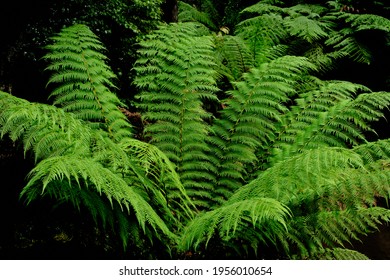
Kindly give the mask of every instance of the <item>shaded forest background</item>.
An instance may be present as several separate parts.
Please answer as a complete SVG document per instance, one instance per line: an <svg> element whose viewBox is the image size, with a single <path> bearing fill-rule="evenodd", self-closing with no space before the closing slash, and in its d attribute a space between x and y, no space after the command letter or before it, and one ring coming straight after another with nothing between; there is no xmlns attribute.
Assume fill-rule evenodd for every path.
<svg viewBox="0 0 390 280"><path fill-rule="evenodd" d="M47 103L50 89L46 84L50 74L44 71L47 66L43 59L50 37L57 33L64 27L77 23L87 24L106 47L110 65L117 77L118 97L125 103L127 115L133 126L141 131L143 125L134 105L134 96L137 91L133 83L135 75L132 68L137 58L138 43L147 34L156 29L161 22L176 22L178 17L178 1L163 1L159 0L143 1L107 0L48 0L44 1L14 1L1 5L0 30L0 90L32 102ZM173 256L160 249L163 245L157 241L152 244L146 243L141 246L130 245L124 252L121 243L116 233L108 233L95 225L91 217L79 212L69 205L54 205L50 199L34 201L28 206L18 197L26 182L26 176L34 165L33 159L24 156L22 147L6 139L2 139L0 149L0 172L2 192L0 198L0 211L2 218L0 236L0 258L6 259L31 258L110 259L165 259ZM375 91L390 91L390 47L383 34L377 31L360 34L371 53L371 63L361 63L345 58L333 69L323 74L322 79L346 80L364 85ZM227 27L232 34L236 25L242 20L240 11L259 2L255 0L227 1L200 1L184 1L208 13L217 26L217 31L222 27ZM390 231L388 226L380 226L381 231L364 238L362 244L352 244L361 252L374 259L390 259ZM349 13L360 13L375 14L390 19L390 7L386 0L379 1L339 0L340 7ZM174 258L238 258L233 252L224 253L224 248L211 242L210 249L202 254L194 255L190 252L173 255ZM390 129L385 119L373 125L382 140L390 137ZM291 1L284 1L285 7L301 3L324 4L328 1ZM254 254L247 258L255 258Z"/></svg>

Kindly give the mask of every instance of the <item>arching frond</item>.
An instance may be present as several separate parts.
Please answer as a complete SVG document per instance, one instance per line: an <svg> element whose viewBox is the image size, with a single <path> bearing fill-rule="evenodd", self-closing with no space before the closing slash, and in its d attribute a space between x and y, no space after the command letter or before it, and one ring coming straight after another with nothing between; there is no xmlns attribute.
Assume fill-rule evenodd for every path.
<svg viewBox="0 0 390 280"><path fill-rule="evenodd" d="M259 244L273 244L280 250L284 250L289 257L302 259L309 258L320 258L326 248L342 247L354 240L359 240L363 236L377 229L377 226L384 222L388 222L390 218L390 210L374 206L377 197L389 198L390 184L390 174L389 169L365 166L362 158L351 149L339 148L322 148L307 151L278 163L261 173L257 179L253 180L247 185L240 188L228 201L225 205L233 205L261 198L274 199L291 209L292 217L286 219L287 231L279 230L269 235L273 237L268 239L261 235L261 227L256 228L257 235L252 235L245 224L239 224L236 229L240 234L240 239L245 239L246 234L257 240L249 243ZM196 220L208 219L202 223L218 232L216 225L212 226L206 222L216 221L212 217L196 218ZM207 236L211 236L211 229ZM215 210L222 209L223 205ZM241 218L246 215L240 214ZM196 225L201 228L201 224Z"/></svg>
<svg viewBox="0 0 390 280"><path fill-rule="evenodd" d="M354 14L346 13L344 15L346 22L350 23L352 27L356 29L356 31L371 30L379 30L388 33L390 32L390 20L384 17L378 15L372 14Z"/></svg>
<svg viewBox="0 0 390 280"><path fill-rule="evenodd" d="M329 39L326 42L326 44L334 47L339 52L343 53L359 63L371 64L372 56L371 50L367 43L358 36L361 34L368 31L381 31L387 34L390 30L390 20L387 19L378 15L368 14L339 13L337 17L344 22L344 27L337 32L333 32Z"/></svg>
<svg viewBox="0 0 390 280"><path fill-rule="evenodd" d="M389 139L386 139L382 140L378 140L374 142L371 142L354 147L354 151L360 155L364 160L367 164L375 163L376 162L380 160L388 160L390 157L390 141Z"/></svg>
<svg viewBox="0 0 390 280"><path fill-rule="evenodd" d="M222 239L228 239L233 238L236 236L245 240L246 236L240 235L238 229L242 227L257 227L266 224L269 226L273 224L279 224L285 227L285 220L289 215L289 211L284 205L273 199L263 198L256 198L232 203L227 203L214 210L202 214L189 224L182 235L181 247L186 250L193 248L196 249L199 244L204 242L207 244L216 231ZM262 238L268 239L267 235L265 232Z"/></svg>
<svg viewBox="0 0 390 280"><path fill-rule="evenodd" d="M123 216L135 216L145 235L152 230L156 231L157 236L175 238L172 231L180 227L179 220L184 221L191 217L192 213L191 203L170 161L155 147L137 140L127 139L117 143L110 138L108 133L101 130L95 130L72 114L50 105L31 103L2 92L0 92L0 124L1 138L8 134L13 141L22 141L25 151L31 151L35 154L37 165L31 172L30 179L22 193L29 202L43 196L48 195L60 202L71 202L76 208L86 207L90 212L95 220L100 219L106 224L114 224L123 230L129 222ZM121 236L125 246L131 236L122 232ZM131 212L114 213L118 206ZM118 224L120 218L125 224Z"/></svg>
<svg viewBox="0 0 390 280"><path fill-rule="evenodd" d="M235 191L245 180L247 168L257 162L256 152L265 148L273 139L277 130L277 123L281 121L281 116L288 110L284 103L289 100L289 95L294 95L294 86L297 81L298 77L313 66L304 58L286 56L254 69L244 75L243 80L235 84L237 89L231 92L229 97L226 101L226 107L221 113L221 119L215 121L213 128L215 135L210 140L213 144L220 160L219 167L219 184L224 192L217 190L223 197L229 194L226 190Z"/></svg>
<svg viewBox="0 0 390 280"><path fill-rule="evenodd" d="M371 93L360 93L357 97L353 97L356 93L368 90L367 88L347 82L331 82L329 83L321 83L319 88L308 92L296 99L297 105L293 106L290 112L282 122L280 133L276 139L275 148L274 152L277 158L285 158L292 153L296 153L307 148L314 148L325 145L330 146L348 147L357 145L365 142L365 132L374 132L370 127L369 123L377 120L383 116L382 110L388 105L390 100L388 94L383 92Z"/></svg>
<svg viewBox="0 0 390 280"><path fill-rule="evenodd" d="M285 24L289 30L289 32L292 36L296 36L301 38L305 40L310 43L312 43L320 39L325 38L328 36L327 30L330 28L328 24L306 16L300 15L300 16L289 18L287 18Z"/></svg>
<svg viewBox="0 0 390 280"><path fill-rule="evenodd" d="M150 144L127 138L122 144L123 145L122 149L140 162L136 163L141 167L143 171L154 183L154 185L151 189L151 191L160 191L165 197L166 204L169 206L170 211L175 211L175 215L185 220L193 217L194 206L191 202L185 189L181 182L180 176L176 173L174 165L169 160L165 154L156 147Z"/></svg>
<svg viewBox="0 0 390 280"><path fill-rule="evenodd" d="M25 154L30 150L34 152L36 162L44 158L72 153L80 155L88 155L92 131L79 120L62 110L49 105L32 103L18 98L6 93L0 92L0 104L2 109L0 113L0 125L1 137L8 134L13 141L22 141L23 143Z"/></svg>
<svg viewBox="0 0 390 280"><path fill-rule="evenodd" d="M41 161L31 172L29 176L30 180L23 190L22 195L29 195L29 190L42 184L41 190L43 194L51 185L64 180L69 182L68 187L73 188L87 188L90 184L100 195L104 194L112 205L114 200L115 201L129 211L134 211L140 225L145 230L147 223L156 230L160 230L165 234L172 237L173 235L165 224L153 209L136 190L127 184L124 180L108 169L103 167L101 164L92 159L80 158L73 156L60 156L58 157L52 157ZM60 191L57 196L67 194ZM30 200L35 197L29 197Z"/></svg>

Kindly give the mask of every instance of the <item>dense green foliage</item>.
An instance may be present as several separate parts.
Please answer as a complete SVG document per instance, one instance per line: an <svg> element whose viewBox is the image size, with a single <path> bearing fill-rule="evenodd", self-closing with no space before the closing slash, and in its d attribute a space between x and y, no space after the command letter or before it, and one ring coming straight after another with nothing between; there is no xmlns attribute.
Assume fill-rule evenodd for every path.
<svg viewBox="0 0 390 280"><path fill-rule="evenodd" d="M286 3L279 1L262 1L241 11L242 19L232 32L212 21L210 14L181 2L178 23L162 24L138 43L138 61L133 65L135 95L134 106L142 116L144 127L141 135L135 135L122 110L126 105L117 97L116 76L107 63L106 51L99 39L85 24L68 26L50 40L45 57L53 105L33 103L4 92L0 92L0 136L22 144L26 156L33 156L36 163L21 194L30 202L47 195L60 203L71 203L78 209L87 208L97 223L101 222L120 234L124 245L157 240L165 243L169 252L198 252L206 256L210 245L241 257L254 254L262 258L317 259L365 259L364 255L348 247L352 242L377 229L380 224L390 221L390 210L377 204L382 200L387 201L390 193L390 141L377 137L372 125L383 118L390 101L390 93L380 89L374 91L364 84L331 78L344 60L361 65L369 65L377 55L365 38L372 36L382 38L383 48L389 45L390 20L380 15L349 13L336 1L326 5ZM203 2L204 9L212 7L209 0Z"/></svg>

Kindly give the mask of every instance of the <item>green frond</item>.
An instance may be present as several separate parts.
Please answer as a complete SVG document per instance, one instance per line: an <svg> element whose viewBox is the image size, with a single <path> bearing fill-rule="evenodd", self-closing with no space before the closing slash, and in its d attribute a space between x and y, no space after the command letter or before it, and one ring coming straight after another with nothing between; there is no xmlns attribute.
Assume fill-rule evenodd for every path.
<svg viewBox="0 0 390 280"><path fill-rule="evenodd" d="M241 14L250 13L258 14L260 15L272 13L281 13L283 12L283 8L281 8L273 4L265 3L263 2L265 1L259 1L259 2L242 10L241 13Z"/></svg>
<svg viewBox="0 0 390 280"><path fill-rule="evenodd" d="M303 39L308 42L312 43L320 39L328 37L328 32L329 26L328 24L306 16L300 15L300 16L288 18L285 20L285 24L289 32L292 36L296 36Z"/></svg>
<svg viewBox="0 0 390 280"><path fill-rule="evenodd" d="M302 94L296 101L297 105L292 106L291 110L281 122L280 131L274 146L279 158L283 158L288 157L291 153L295 153L307 148L309 149L321 146L329 146L348 147L357 145L365 142L365 132L374 132L370 127L370 123L379 120L383 115L382 111L389 103L389 97L388 93L381 92L373 93L360 93L369 90L367 88L347 82L328 82L321 83L319 88ZM359 93L358 97L353 96Z"/></svg>
<svg viewBox="0 0 390 280"><path fill-rule="evenodd" d="M312 18L318 18L322 15L325 14L328 10L327 8L321 5L317 4L298 4L296 5L285 9L290 16L299 15L306 15Z"/></svg>
<svg viewBox="0 0 390 280"><path fill-rule="evenodd" d="M376 229L379 224L390 221L390 210L374 206L378 197L389 198L390 184L390 174L387 168L381 164L373 166L366 166L362 157L351 149L335 148L323 148L312 150L308 150L299 155L287 159L274 165L261 173L257 179L253 180L247 185L240 188L229 200L229 204L247 201L256 198L271 198L287 206L292 214L292 218L287 220L288 231L273 235L275 246L280 246L291 258L298 250L299 254L298 258L320 258L321 252L325 247L344 246L354 240L359 240L363 236Z"/></svg>
<svg viewBox="0 0 390 280"><path fill-rule="evenodd" d="M365 255L357 251L343 248L332 248L334 249L325 248L324 250L319 252L314 255L311 256L311 259L318 260L368 260L369 258Z"/></svg>
<svg viewBox="0 0 390 280"><path fill-rule="evenodd" d="M175 237L164 222L148 203L144 199L136 189L129 186L124 180L108 169L103 167L101 164L92 159L84 158L80 158L73 156L61 156L57 157L53 157L43 160L30 172L29 181L21 193L22 196L29 196L30 190L37 188L37 185L41 185L41 192L44 193L59 181L67 181L70 188L93 188L98 194L103 195L110 201L111 205L115 202L129 211L134 211L141 228L145 231L146 226L151 226L154 230L159 231L172 238ZM60 191L57 196L67 195Z"/></svg>
<svg viewBox="0 0 390 280"><path fill-rule="evenodd" d="M269 197L277 200L287 205L300 203L302 198L299 196L303 194L308 201L311 201L317 197L321 197L330 187L335 187L337 183L346 175L338 173L344 169L364 168L363 162L359 155L348 149L328 147L325 147L316 149L306 150L296 156L292 156L275 164L264 171L255 179L248 184L240 188L229 200L234 201L244 200L253 197Z"/></svg>
<svg viewBox="0 0 390 280"><path fill-rule="evenodd" d="M216 40L216 55L221 64L217 66L219 66L221 74L228 77L232 81L238 81L242 77L243 73L248 72L250 68L253 68L254 64L253 57L251 52L247 44L242 38L238 36L225 35L223 36L217 36L215 40Z"/></svg>
<svg viewBox="0 0 390 280"><path fill-rule="evenodd" d="M370 64L372 59L372 54L368 47L354 37L351 36L353 32L352 30L344 30L344 32L341 32L328 39L326 43L331 46L333 46L336 50L344 55L349 57L353 60L360 63ZM341 35L344 33L346 35Z"/></svg>
<svg viewBox="0 0 390 280"><path fill-rule="evenodd" d="M192 217L194 207L184 187L181 182L181 179L174 166L163 152L153 145L129 138L122 143L122 150L134 157L139 161L137 164L142 167L143 172L154 182L152 189L155 191L158 190L166 196L166 204L169 205L170 211L176 211L176 215L187 219Z"/></svg>
<svg viewBox="0 0 390 280"><path fill-rule="evenodd" d="M349 209L338 211L323 211L313 215L309 216L305 223L302 223L302 220L288 225L289 226L297 227L295 230L301 233L302 240L305 240L301 252L291 257L302 259L302 258L319 259L348 259L363 258L365 256L354 251L350 251L345 248L345 244L353 240L360 240L361 237L376 229L378 225L384 222L388 222L390 213L388 209L374 207L372 208L365 208L353 210ZM333 248L337 251L332 252ZM306 228L301 227L304 225Z"/></svg>
<svg viewBox="0 0 390 280"><path fill-rule="evenodd" d="M52 38L53 44L46 47L50 52L43 57L51 64L46 68L53 73L48 83L55 85L51 95L54 99L54 104L62 108L67 112L72 112L80 119L90 122L93 127L100 127L108 131L112 138L118 141L131 135L130 126L125 117L117 107L123 105L111 90L115 88L112 81L115 77L115 75L106 63L107 57L102 53L105 49L98 39L86 25L75 25L63 29L58 35Z"/></svg>
<svg viewBox="0 0 390 280"><path fill-rule="evenodd" d="M246 176L246 169L257 162L257 151L265 148L273 139L278 130L277 123L281 121L281 117L287 110L284 104L289 100L289 95L294 95L294 87L297 82L300 74L304 73L314 66L304 58L285 56L253 69L244 75L242 81L235 83L236 90L229 92L230 96L226 101L226 108L221 111L221 119L215 120L213 127L215 135L210 139L210 143L218 144L215 148L220 159L219 168L219 184L223 189L229 185L230 191L234 191L243 184ZM230 183L226 184L229 179Z"/></svg>
<svg viewBox="0 0 390 280"><path fill-rule="evenodd" d="M185 229L184 233L182 234L181 247L186 250L193 248L195 249L202 243L207 243L215 233L219 234L223 239L236 237L236 230L244 225L251 227L258 227L265 223L269 225L273 223L285 226L285 219L290 215L289 211L284 205L273 199L265 198L256 198L232 203L227 203L214 210L205 213L195 218ZM238 237L246 239L244 238L246 237L238 235ZM266 239L266 233L264 233L264 238Z"/></svg>
<svg viewBox="0 0 390 280"><path fill-rule="evenodd" d="M354 147L354 151L358 154L364 159L365 163L369 164L374 163L380 160L388 160L390 157L390 141L389 139L385 139L383 140L379 140L372 142L370 142L363 144Z"/></svg>
<svg viewBox="0 0 390 280"><path fill-rule="evenodd" d="M378 15L368 14L358 14L344 13L337 18L343 21L345 26L337 32L333 32L332 34L326 42L327 45L332 46L339 52L350 57L355 61L361 63L370 64L372 60L372 56L371 51L364 40L359 39L359 34L366 32L375 30L384 32L386 35L390 30L390 20Z"/></svg>
<svg viewBox="0 0 390 280"><path fill-rule="evenodd" d="M30 149L34 152L36 162L44 158L72 153L80 155L89 155L89 147L92 131L79 120L78 120L71 114L65 112L61 109L49 105L33 103L18 98L6 93L0 92L0 106L2 109L0 113L0 125L1 137L8 134L12 141L22 141L24 147L25 155Z"/></svg>
<svg viewBox="0 0 390 280"><path fill-rule="evenodd" d="M266 56L268 53L267 49L274 47L282 42L284 38L288 37L288 31L285 27L283 18L281 15L270 13L247 19L239 23L236 28L236 32L237 36L241 38L247 42L251 51L254 61L258 64L268 61Z"/></svg>
<svg viewBox="0 0 390 280"><path fill-rule="evenodd" d="M31 150L35 155L37 164L31 173L29 182L21 194L31 201L43 196L48 195L60 202L70 202L77 208L86 207L96 222L100 218L104 224L115 224L124 229L128 226L118 224L119 215L111 213L118 206L131 212L125 216L135 216L145 235L150 227L159 237L162 232L161 237L176 238L170 231L174 228L180 226L179 220L183 221L189 219L192 215L194 207L188 197L172 164L161 151L149 144L128 138L118 143L112 140L107 132L100 130L95 130L72 114L50 105L32 103L1 92L0 97L0 124L1 136L9 135L13 141L22 141L25 151ZM131 236L121 233L121 237L125 245ZM100 197L94 205L96 194ZM103 206L110 201L111 207ZM111 212L105 213L109 207ZM157 211L153 210L155 206Z"/></svg>
<svg viewBox="0 0 390 280"><path fill-rule="evenodd" d="M145 128L145 132L154 144L165 153L169 160L173 162L185 188L190 192L191 188L204 188L212 182L213 167L208 161L207 153L209 149L205 141L209 132L206 121L211 115L203 109L203 102L216 100L215 92L219 89L215 87L216 65L213 55L213 44L212 37L199 34L199 25L192 23L180 23L163 26L141 43L140 58L137 62L135 69L139 75L135 80L135 85L139 87L141 91L137 96L140 101L138 105L141 110L145 111L143 118L150 123ZM195 173L197 180L191 179ZM195 205L198 198L193 197Z"/></svg>
<svg viewBox="0 0 390 280"><path fill-rule="evenodd" d="M178 8L179 12L178 17L179 22L192 22L190 21L198 22L205 25L207 27L211 30L215 30L218 28L217 27L213 20L208 13L200 11L195 7L182 1L178 1Z"/></svg>
<svg viewBox="0 0 390 280"><path fill-rule="evenodd" d="M384 17L378 15L372 14L352 14L348 13L344 15L346 22L351 23L351 26L357 30L355 31L372 30L379 30L388 33L390 32L390 20Z"/></svg>

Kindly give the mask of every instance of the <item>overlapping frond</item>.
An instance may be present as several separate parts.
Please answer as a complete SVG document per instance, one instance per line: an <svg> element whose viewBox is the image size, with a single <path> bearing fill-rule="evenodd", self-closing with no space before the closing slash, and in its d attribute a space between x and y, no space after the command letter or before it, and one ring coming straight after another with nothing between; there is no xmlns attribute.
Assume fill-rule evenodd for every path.
<svg viewBox="0 0 390 280"><path fill-rule="evenodd" d="M279 225L286 230L286 219L290 214L288 209L278 201L270 198L255 198L232 203L227 203L214 210L202 214L190 223L186 228L182 235L181 245L182 249L188 250L193 248L195 249L202 243L207 243L217 233L222 239L227 240L237 237L248 242L252 242L246 234L242 235L241 231L243 227L252 227L256 228L261 227L265 224L270 227L274 226L279 229ZM260 231L258 234L266 241L273 242L266 233L262 234ZM270 228L269 231L274 230Z"/></svg>
<svg viewBox="0 0 390 280"><path fill-rule="evenodd" d="M332 82L320 83L319 87L302 94L295 100L297 105L292 106L291 110L282 120L279 132L274 145L274 152L277 158L285 158L292 154L299 152L303 149L315 148L321 146L351 147L365 142L366 132L374 132L370 127L370 123L379 120L383 115L383 109L387 107L390 101L389 94L384 92L368 93L362 93L369 90L365 87L347 82L337 82Z"/></svg>
<svg viewBox="0 0 390 280"><path fill-rule="evenodd" d="M303 39L308 42L312 43L321 39L328 37L329 23L319 21L314 18L306 17L308 16L298 15L300 16L286 18L285 22L286 28L287 26L289 32L292 36L296 36Z"/></svg>
<svg viewBox="0 0 390 280"><path fill-rule="evenodd" d="M37 162L42 159L71 153L79 155L88 155L89 151L88 146L90 142L92 131L72 115L50 105L31 103L27 101L13 96L7 93L0 92L0 107L2 108L0 114L0 124L1 138L8 134L13 141L22 141L25 153L31 150L35 156L35 161Z"/></svg>
<svg viewBox="0 0 390 280"><path fill-rule="evenodd" d="M65 156L52 157L41 161L30 173L30 180L23 190L22 195L27 195L30 200L35 198L28 194L31 188L37 188L36 184L41 185L41 192L43 193L54 184L64 181L68 181L68 188L88 188L89 184L99 195L104 195L112 205L115 201L129 211L133 210L141 227L144 231L148 223L154 230L160 230L169 237L174 237L164 222L151 206L137 190L127 184L125 180L101 164L92 159L86 158L78 158L73 155ZM55 195L61 198L61 195L65 195L68 193L56 188L52 190L60 191ZM73 199L74 203L78 202Z"/></svg>
<svg viewBox="0 0 390 280"><path fill-rule="evenodd" d="M236 30L236 34L247 42L252 53L253 59L257 64L260 64L268 61L267 57L268 53L268 49L273 47L282 43L284 39L288 36L288 31L285 27L283 18L280 14L270 13L268 14L264 14L251 18L245 20L238 24Z"/></svg>
<svg viewBox="0 0 390 280"><path fill-rule="evenodd" d="M294 95L294 87L299 77L314 66L303 58L285 56L253 69L243 76L243 80L235 84L236 90L230 92L230 96L226 101L225 108L221 112L221 119L215 121L213 128L215 134L210 140L214 145L214 150L220 160L218 175L218 183L221 187L216 190L225 200L229 195L228 190L233 191L239 188L246 180L246 173L257 161L257 151L265 149L273 140L278 128L276 123L281 122L281 117L287 110L285 104L289 99L289 95Z"/></svg>
<svg viewBox="0 0 390 280"><path fill-rule="evenodd" d="M370 47L367 44L359 35L368 31L380 31L384 33L387 39L390 29L390 20L378 15L367 14L336 13L338 19L344 23L343 27L338 31L333 33L326 42L326 44L332 46L337 51L349 57L355 61L361 63L370 64L372 60L372 55Z"/></svg>
<svg viewBox="0 0 390 280"><path fill-rule="evenodd" d="M48 48L50 52L45 58L51 63L48 69L54 73L49 82L56 107L28 102L0 91L0 136L9 135L12 141L22 141L26 156L31 151L37 162L21 195L29 201L48 195L60 202L71 202L76 208L87 207L94 218L119 230L124 244L131 238L154 237L179 243L179 250L195 250L216 240L239 251L251 248L257 253L266 248L274 249L281 257L304 259L365 259L364 254L348 249L352 242L377 229L380 224L390 222L390 210L378 206L378 199L390 199L390 143L388 139L368 142L367 135L376 135L370 124L382 118L390 102L390 95L386 92L373 92L365 86L343 81L323 81L313 76L317 70L326 72L339 57L349 57L355 61L369 63L371 59L370 50L358 36L373 29L387 35L390 29L389 20L378 16L345 13L317 5L275 6L276 1L262 1L242 11L246 19L237 26L235 36L223 31L213 36L207 26L217 30L210 17L185 3L181 3L180 23L165 25L146 36L139 42L139 57L134 67L136 74L137 104L145 124L144 137L149 143L130 138L130 127L118 107L122 104L113 93L115 76L105 62L104 49L98 39L86 26L78 25L63 29ZM228 79L221 82L224 92L217 87L220 76ZM218 100L217 93L227 99Z"/></svg>
<svg viewBox="0 0 390 280"><path fill-rule="evenodd" d="M228 204L233 204L250 200L256 198L271 198L287 206L292 213L292 218L286 220L287 230L273 234L273 243L282 250L290 257L305 258L319 258L326 248L332 248L343 247L354 240L360 240L361 236L365 235L377 229L378 225L390 220L390 210L382 208L376 206L376 200L380 197L389 198L390 184L390 173L388 168L373 166L366 166L362 157L351 149L339 148L322 148L307 151L278 163L261 173L259 177L240 189L229 199ZM262 237L257 242L263 242Z"/></svg>
<svg viewBox="0 0 390 280"><path fill-rule="evenodd" d="M131 226L130 217L134 216L139 225L140 230L145 234L151 230L155 231L155 236L175 238L173 233L179 226L178 220L183 221L191 217L192 213L191 203L171 163L157 148L134 139L127 139L117 143L110 138L108 132L91 128L88 124L62 109L49 105L32 103L0 91L0 122L1 138L8 134L13 141L21 141L26 152L31 151L35 156L37 164L30 174L29 180L21 195L29 201L35 200L42 196L48 195L61 203L70 202L77 208L86 207L90 212L95 220L100 219L103 223L117 226L122 229L121 236L125 246L131 236L123 230ZM123 213L119 213L117 207L122 209ZM120 218L124 224L118 224Z"/></svg>
<svg viewBox="0 0 390 280"><path fill-rule="evenodd" d="M310 58L312 62L321 66L324 70L331 66L336 53L331 55L325 52L320 48L321 44L329 35L333 29L333 23L325 16L327 9L320 5L305 4L301 4L290 7L280 7L266 3L262 1L241 11L243 15L248 15L248 18L241 22L237 27L237 35L246 39L251 47L253 54L257 61L264 62L271 57L275 57L275 49L284 51L278 55L304 55Z"/></svg>
<svg viewBox="0 0 390 280"><path fill-rule="evenodd" d="M215 40L216 40L216 53L215 55L220 63L218 65L218 71L223 75L227 77L232 82L240 80L243 74L247 72L254 67L254 63L252 54L247 44L241 37L228 35L218 35Z"/></svg>

